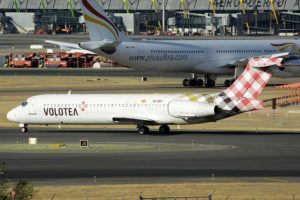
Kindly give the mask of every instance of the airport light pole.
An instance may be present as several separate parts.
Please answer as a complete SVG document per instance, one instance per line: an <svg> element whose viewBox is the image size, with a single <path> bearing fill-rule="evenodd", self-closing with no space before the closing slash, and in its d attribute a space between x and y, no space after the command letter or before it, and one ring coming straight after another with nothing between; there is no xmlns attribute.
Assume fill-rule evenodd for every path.
<svg viewBox="0 0 300 200"><path fill-rule="evenodd" d="M19 12L20 12L19 7L20 1L19 4L18 4L17 0L13 0L13 7L15 7L16 11Z"/></svg>
<svg viewBox="0 0 300 200"><path fill-rule="evenodd" d="M164 35L165 31L165 0L163 0L163 7L162 11L163 9L162 16L162 32Z"/></svg>

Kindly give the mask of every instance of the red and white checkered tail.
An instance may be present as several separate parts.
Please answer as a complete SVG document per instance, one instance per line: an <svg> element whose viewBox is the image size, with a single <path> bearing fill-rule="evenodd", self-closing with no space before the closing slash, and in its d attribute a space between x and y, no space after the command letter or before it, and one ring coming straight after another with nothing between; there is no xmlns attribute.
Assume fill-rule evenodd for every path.
<svg viewBox="0 0 300 200"><path fill-rule="evenodd" d="M263 102L256 99L264 88L272 76L272 74L267 70L269 66L277 65L278 66L282 66L281 61L283 60L280 58L253 58L249 60L249 61L244 71L230 87L219 94L220 97L224 100L223 105L223 109L228 110L232 110L236 112L242 111L246 111L255 110L263 108Z"/></svg>

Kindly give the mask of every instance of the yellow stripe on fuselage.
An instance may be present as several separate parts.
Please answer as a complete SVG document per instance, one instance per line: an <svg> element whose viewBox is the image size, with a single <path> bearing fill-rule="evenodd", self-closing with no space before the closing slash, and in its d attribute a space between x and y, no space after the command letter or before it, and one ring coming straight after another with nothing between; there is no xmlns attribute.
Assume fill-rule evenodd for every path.
<svg viewBox="0 0 300 200"><path fill-rule="evenodd" d="M105 28L111 32L114 36L117 41L117 38L116 33L110 28L112 27L110 27L104 23L98 20L93 18L90 16L86 14L84 14L84 16L85 20L90 22L93 23L97 24Z"/></svg>

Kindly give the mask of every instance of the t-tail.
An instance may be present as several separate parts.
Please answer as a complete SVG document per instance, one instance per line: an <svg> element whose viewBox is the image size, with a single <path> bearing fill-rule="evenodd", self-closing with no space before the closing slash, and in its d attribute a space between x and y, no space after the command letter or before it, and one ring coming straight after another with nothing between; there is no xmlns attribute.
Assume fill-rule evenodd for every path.
<svg viewBox="0 0 300 200"><path fill-rule="evenodd" d="M282 58L253 58L249 60L249 61L244 71L230 87L218 94L214 96L214 101L216 105L224 111L229 111L237 114L237 113L250 111L262 109L264 106L264 102L257 99L260 94L272 76L271 71L267 69L272 66L282 67Z"/></svg>
<svg viewBox="0 0 300 200"><path fill-rule="evenodd" d="M79 1L80 3L81 9L83 13L89 33L91 41L104 41L102 40L111 41L117 41L124 40L125 36L122 34L108 17L102 8L99 3L94 0L81 0Z"/></svg>

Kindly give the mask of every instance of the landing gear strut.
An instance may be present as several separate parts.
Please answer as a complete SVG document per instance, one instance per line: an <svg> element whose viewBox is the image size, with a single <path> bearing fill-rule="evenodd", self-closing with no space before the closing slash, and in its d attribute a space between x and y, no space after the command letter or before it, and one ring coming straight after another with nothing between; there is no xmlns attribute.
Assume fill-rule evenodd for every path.
<svg viewBox="0 0 300 200"><path fill-rule="evenodd" d="M205 75L205 87L215 87L215 78L211 75Z"/></svg>
<svg viewBox="0 0 300 200"><path fill-rule="evenodd" d="M138 133L142 135L144 134L148 134L149 132L149 128L146 126L142 125L137 127L138 129Z"/></svg>
<svg viewBox="0 0 300 200"><path fill-rule="evenodd" d="M19 127L20 127L20 131L23 133L27 133L28 131L28 125L26 124L20 124Z"/></svg>

